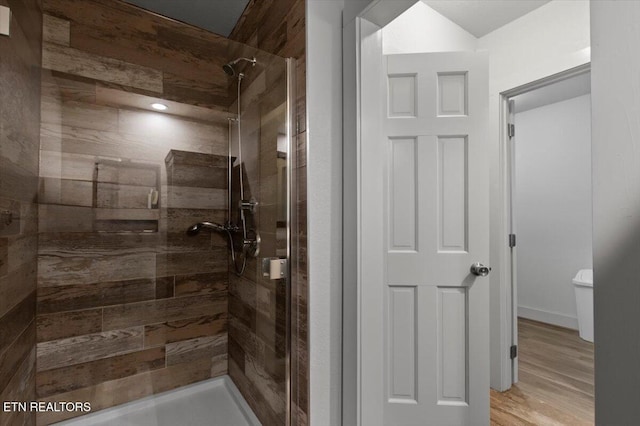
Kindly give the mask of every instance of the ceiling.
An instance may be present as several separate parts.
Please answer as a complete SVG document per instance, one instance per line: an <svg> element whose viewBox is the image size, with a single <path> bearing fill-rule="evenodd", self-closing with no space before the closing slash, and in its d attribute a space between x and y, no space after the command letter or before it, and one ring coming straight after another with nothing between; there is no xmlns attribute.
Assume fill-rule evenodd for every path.
<svg viewBox="0 0 640 426"><path fill-rule="evenodd" d="M426 4L439 13L455 23L476 37L479 38L519 18L551 1L549 0L421 0Z"/></svg>
<svg viewBox="0 0 640 426"><path fill-rule="evenodd" d="M208 30L223 36L228 37L238 21L249 1L250 0L124 0L127 2L141 7L159 14Z"/></svg>
<svg viewBox="0 0 640 426"><path fill-rule="evenodd" d="M515 114L550 104L570 99L590 93L590 71L583 74L566 79L517 96L513 98L515 105Z"/></svg>

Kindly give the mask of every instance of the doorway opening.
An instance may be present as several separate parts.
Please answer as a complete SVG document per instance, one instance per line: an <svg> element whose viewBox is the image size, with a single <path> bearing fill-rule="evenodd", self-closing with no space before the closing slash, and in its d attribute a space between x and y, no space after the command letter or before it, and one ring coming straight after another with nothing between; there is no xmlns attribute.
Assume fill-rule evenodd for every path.
<svg viewBox="0 0 640 426"><path fill-rule="evenodd" d="M571 424L592 423L594 418L593 353L593 309L591 188L590 73L588 64L502 93L505 159L508 175L506 192L507 200L510 258L505 272L511 279L511 328L512 388L505 393L492 393L492 407L503 407L492 411L492 419L499 422L532 421L544 416ZM517 411L507 408L517 400Z"/></svg>

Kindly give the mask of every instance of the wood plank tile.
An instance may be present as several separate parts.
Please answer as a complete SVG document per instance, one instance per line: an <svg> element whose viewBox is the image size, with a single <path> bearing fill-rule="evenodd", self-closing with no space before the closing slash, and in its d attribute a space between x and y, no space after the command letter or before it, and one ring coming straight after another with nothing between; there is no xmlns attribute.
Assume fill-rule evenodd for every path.
<svg viewBox="0 0 640 426"><path fill-rule="evenodd" d="M210 372L212 378L228 374L228 355L226 352L215 356L211 360L212 364Z"/></svg>
<svg viewBox="0 0 640 426"><path fill-rule="evenodd" d="M76 252L71 254L63 253L50 253L39 256L38 265L39 287L86 284L114 281L120 281L145 278L152 278L156 276L156 254L152 252L148 253L118 253L96 256L91 253Z"/></svg>
<svg viewBox="0 0 640 426"><path fill-rule="evenodd" d="M102 309L90 309L86 310L49 314L38 314L37 319L38 342L43 342L77 336L100 332L102 328Z"/></svg>
<svg viewBox="0 0 640 426"><path fill-rule="evenodd" d="M170 139L161 135L156 135L152 138L148 135L140 135L96 130L76 127L53 125L43 123L41 129L42 150L61 151L68 153L90 155L114 159L123 159L162 163L168 152L170 147L174 147L199 152L222 152L226 150L226 135L224 143L214 144L209 140L205 139L184 137L179 136L175 139Z"/></svg>
<svg viewBox="0 0 640 426"><path fill-rule="evenodd" d="M211 221L217 223L222 223L226 222L227 209L194 209L172 208L167 208L167 232L176 233L184 233L188 227L198 222L207 221Z"/></svg>
<svg viewBox="0 0 640 426"><path fill-rule="evenodd" d="M53 43L65 46L69 46L70 40L70 22L50 15L44 14L43 17L43 42Z"/></svg>
<svg viewBox="0 0 640 426"><path fill-rule="evenodd" d="M186 363L190 363L202 358L212 359L213 357L227 353L227 333L221 333L216 335L180 341L173 343L166 344L167 362L167 366Z"/></svg>
<svg viewBox="0 0 640 426"><path fill-rule="evenodd" d="M221 148L227 149L227 139L228 127L227 123L206 122L178 117L151 111L119 109L118 126L118 132L134 135L143 136L147 140L153 141L156 136L164 140L170 140L172 144L170 149L181 149L176 142L180 139L191 140L205 140L210 144L216 141ZM225 155L225 150L218 155ZM191 151L189 148L184 150ZM207 153L216 153L210 151Z"/></svg>
<svg viewBox="0 0 640 426"><path fill-rule="evenodd" d="M52 369L96 360L139 350L143 348L143 327L132 327L124 329L108 331L63 339L38 343L37 348L37 365L38 371L44 371Z"/></svg>
<svg viewBox="0 0 640 426"><path fill-rule="evenodd" d="M36 340L36 330L35 321L32 321L29 325L10 345L2 347L0 351L0 392L7 387L12 378L21 365L29 356L35 346Z"/></svg>
<svg viewBox="0 0 640 426"><path fill-rule="evenodd" d="M228 271L228 253L226 247L214 247L210 250L204 251L182 252L178 252L158 254L156 262L157 268L157 274L160 276L181 275L207 273L224 272Z"/></svg>
<svg viewBox="0 0 640 426"><path fill-rule="evenodd" d="M286 406L285 399L285 385L284 381L276 381L263 369L262 364L259 360L255 360L251 357L245 354L245 373L248 380L259 394L263 397L271 409L279 418L284 419Z"/></svg>
<svg viewBox="0 0 640 426"><path fill-rule="evenodd" d="M162 299L167 298L174 297L175 277L160 277L156 278L155 283L155 299Z"/></svg>
<svg viewBox="0 0 640 426"><path fill-rule="evenodd" d="M37 262L29 262L20 266L10 273L0 279L0 317L2 317L20 301L25 300L36 288L36 276Z"/></svg>
<svg viewBox="0 0 640 426"><path fill-rule="evenodd" d="M39 204L50 204L89 207L93 206L93 183L89 181L69 180L65 179L47 178L41 178L40 180L38 200Z"/></svg>
<svg viewBox="0 0 640 426"><path fill-rule="evenodd" d="M60 393L70 392L74 390L92 386L105 382L159 369L165 367L165 347L158 347L93 361L41 372L36 375L37 391L38 397L42 398Z"/></svg>
<svg viewBox="0 0 640 426"><path fill-rule="evenodd" d="M226 300L218 295L212 294L158 300L154 301L134 303L109 307L104 307L103 330L114 330L126 327L130 327L198 317L206 313L212 315L227 312L227 306Z"/></svg>
<svg viewBox="0 0 640 426"><path fill-rule="evenodd" d="M59 115L60 109L63 102L78 102L88 104L92 104L96 103L96 82L90 79L56 71L50 71L41 73L41 82L42 102L48 105L43 105L43 109L56 107ZM53 122L58 123L61 121L54 121Z"/></svg>
<svg viewBox="0 0 640 426"><path fill-rule="evenodd" d="M187 104L181 97L176 101L170 101L164 94L162 97L148 96L138 93L129 92L108 87L99 84L96 88L96 101L98 104L129 109L148 109L152 103L160 102L165 104L172 115L180 116L189 119L195 119L201 121L207 121L227 123L227 118L233 116L228 111L225 102L224 106L214 105L203 107Z"/></svg>
<svg viewBox="0 0 640 426"><path fill-rule="evenodd" d="M175 296L181 296L222 292L227 292L228 288L228 271L223 271L223 272L200 274L179 275L175 277Z"/></svg>
<svg viewBox="0 0 640 426"><path fill-rule="evenodd" d="M38 220L39 218L38 227L39 231L43 233L52 232L91 232L94 228L94 217L92 208L86 207L41 204L37 206L39 211Z"/></svg>
<svg viewBox="0 0 640 426"><path fill-rule="evenodd" d="M245 372L240 370L236 363L231 359L229 359L229 374L233 381L239 389L241 393L262 424L273 425L282 424L284 420L280 418L274 413L269 404L264 397L247 378Z"/></svg>
<svg viewBox="0 0 640 426"><path fill-rule="evenodd" d="M35 317L35 292L32 291L27 297L18 303L8 312L4 316L0 318L0 348L8 348L12 342L22 334L33 321Z"/></svg>
<svg viewBox="0 0 640 426"><path fill-rule="evenodd" d="M223 167L182 165L179 167L174 167L168 174L168 184L174 186L224 189L226 193L227 185L227 170L226 165Z"/></svg>
<svg viewBox="0 0 640 426"><path fill-rule="evenodd" d="M17 368L13 376L10 381L4 389L0 391L0 401L31 401L35 400L35 369L36 353L35 348L32 348L29 354ZM17 412L13 412L0 417L0 426L28 425L33 424L33 414Z"/></svg>
<svg viewBox="0 0 640 426"><path fill-rule="evenodd" d="M8 274L9 270L8 265L8 238L0 238L0 277L3 277ZM0 286L0 292L2 291Z"/></svg>
<svg viewBox="0 0 640 426"><path fill-rule="evenodd" d="M216 315L210 315L174 321L169 321L156 324L145 325L145 347L151 347L201 337L211 336L226 332L227 326L227 313L221 313Z"/></svg>
<svg viewBox="0 0 640 426"><path fill-rule="evenodd" d="M96 197L96 207L107 209L147 209L148 205L148 195L151 190L158 190L155 185L151 187L108 183L98 183L96 188L97 192Z"/></svg>
<svg viewBox="0 0 640 426"><path fill-rule="evenodd" d="M43 68L82 76L155 92L159 93L163 92L162 72L154 69L118 60L94 55L77 49L44 42L42 63Z"/></svg>
<svg viewBox="0 0 640 426"><path fill-rule="evenodd" d="M39 233L38 248L40 254L57 254L60 252L91 252L96 254L105 255L117 253L123 254L137 252L144 252L158 250L163 243L164 237L156 234L102 234L91 232L50 232L50 233Z"/></svg>
<svg viewBox="0 0 640 426"><path fill-rule="evenodd" d="M208 379L210 375L212 363L211 359L202 359L196 362L188 364L181 364L130 376L121 379L111 380L92 386L39 399L43 401L90 401L92 406L92 412L141 398L150 395L166 391L195 382ZM61 413L47 412L38 414L38 424L46 425L69 418L78 414L69 412Z"/></svg>

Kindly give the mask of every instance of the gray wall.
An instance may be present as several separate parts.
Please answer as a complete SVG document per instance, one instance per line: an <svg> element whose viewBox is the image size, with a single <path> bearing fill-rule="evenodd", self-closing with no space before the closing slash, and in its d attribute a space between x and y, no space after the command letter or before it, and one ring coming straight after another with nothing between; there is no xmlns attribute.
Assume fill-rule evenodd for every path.
<svg viewBox="0 0 640 426"><path fill-rule="evenodd" d="M591 165L590 94L549 104L516 114L515 167L514 215L517 238L517 279L519 316L575 329L578 327L575 298L572 280L578 270L592 267L591 196Z"/></svg>
<svg viewBox="0 0 640 426"><path fill-rule="evenodd" d="M640 307L640 80L640 2L626 1L593 1L591 5L592 47L592 131L593 165L594 274L595 308L595 369L596 425L627 425L640 423Z"/></svg>

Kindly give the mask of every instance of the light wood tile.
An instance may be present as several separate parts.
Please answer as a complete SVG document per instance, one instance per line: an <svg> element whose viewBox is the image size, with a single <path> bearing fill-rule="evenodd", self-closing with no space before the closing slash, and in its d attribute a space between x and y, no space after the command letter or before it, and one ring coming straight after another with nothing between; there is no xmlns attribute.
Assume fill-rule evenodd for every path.
<svg viewBox="0 0 640 426"><path fill-rule="evenodd" d="M45 14L43 17L43 42L53 43L65 46L69 46L70 40L70 22L50 15Z"/></svg>

